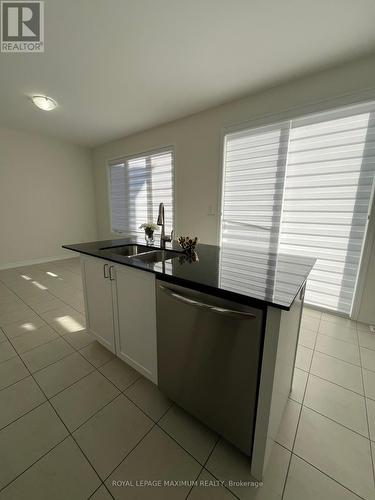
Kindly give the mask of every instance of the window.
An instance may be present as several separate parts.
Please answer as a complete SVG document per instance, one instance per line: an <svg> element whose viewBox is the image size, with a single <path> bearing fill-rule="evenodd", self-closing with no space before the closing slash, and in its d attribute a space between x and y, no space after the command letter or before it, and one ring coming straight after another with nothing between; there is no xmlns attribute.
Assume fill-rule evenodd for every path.
<svg viewBox="0 0 375 500"><path fill-rule="evenodd" d="M292 255L311 256L317 258L317 262L309 278L305 299L308 303L350 315L368 221L369 210L373 190L375 167L375 102L307 116L266 127L227 134L225 144L221 236L224 254L255 243L257 247Z"/></svg>
<svg viewBox="0 0 375 500"><path fill-rule="evenodd" d="M110 172L110 188L111 222L113 232L130 234L143 233L138 227L145 222L156 222L158 214L158 208L161 201L165 206L165 216L166 230L172 230L174 224L173 201L173 153L171 149L155 152L136 156L110 162L109 166Z"/></svg>

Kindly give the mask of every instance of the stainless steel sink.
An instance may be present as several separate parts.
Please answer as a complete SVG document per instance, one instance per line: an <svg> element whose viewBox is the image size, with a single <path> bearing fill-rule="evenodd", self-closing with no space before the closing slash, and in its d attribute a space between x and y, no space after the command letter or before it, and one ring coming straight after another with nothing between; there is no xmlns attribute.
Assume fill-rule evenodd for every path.
<svg viewBox="0 0 375 500"><path fill-rule="evenodd" d="M112 254L130 257L147 252L154 250L147 246L135 244L129 244L129 245L110 247L106 247L99 249L107 254Z"/></svg>
<svg viewBox="0 0 375 500"><path fill-rule="evenodd" d="M130 259L135 259L147 263L152 263L163 262L165 261L181 255L181 253L169 250L159 249L147 246L135 244L131 244L127 245L111 247L105 247L100 250L107 255L114 255L126 257Z"/></svg>
<svg viewBox="0 0 375 500"><path fill-rule="evenodd" d="M133 256L132 259L141 261L147 263L154 263L161 262L180 256L182 253L168 250L153 250L148 252Z"/></svg>

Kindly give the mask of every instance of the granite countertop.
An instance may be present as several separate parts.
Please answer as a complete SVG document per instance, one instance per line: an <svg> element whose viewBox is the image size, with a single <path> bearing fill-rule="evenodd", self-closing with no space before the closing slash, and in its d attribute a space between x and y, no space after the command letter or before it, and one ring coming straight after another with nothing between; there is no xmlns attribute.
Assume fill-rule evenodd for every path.
<svg viewBox="0 0 375 500"><path fill-rule="evenodd" d="M270 305L285 310L289 310L315 263L315 259L306 257L269 252L257 246L243 248L198 244L196 250L199 260L191 263L185 256L177 242L167 243L166 249L180 251L182 255L166 261L154 263L146 263L134 258L113 254L106 248L132 244L145 245L145 241L140 238L128 238L64 245L63 248L154 273L158 279L179 285L189 287L196 290L257 307L263 307ZM159 249L157 242L150 250Z"/></svg>

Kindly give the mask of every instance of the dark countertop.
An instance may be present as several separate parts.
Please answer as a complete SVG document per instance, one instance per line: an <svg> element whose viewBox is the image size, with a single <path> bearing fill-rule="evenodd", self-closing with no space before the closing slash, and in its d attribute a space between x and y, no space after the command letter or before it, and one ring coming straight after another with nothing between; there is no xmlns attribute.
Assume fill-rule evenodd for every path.
<svg viewBox="0 0 375 500"><path fill-rule="evenodd" d="M200 291L257 307L263 307L268 304L285 310L289 310L315 263L315 259L299 256L268 252L256 246L239 249L230 247L198 244L196 250L199 258L199 262L188 262L177 242L167 244L165 248L181 251L181 256L164 262L152 263L145 263L139 260L119 255L109 254L108 250L102 251L104 247L115 247L136 243L142 245L146 244L143 238L127 238L66 245L63 248L154 273L158 279L194 289Z"/></svg>

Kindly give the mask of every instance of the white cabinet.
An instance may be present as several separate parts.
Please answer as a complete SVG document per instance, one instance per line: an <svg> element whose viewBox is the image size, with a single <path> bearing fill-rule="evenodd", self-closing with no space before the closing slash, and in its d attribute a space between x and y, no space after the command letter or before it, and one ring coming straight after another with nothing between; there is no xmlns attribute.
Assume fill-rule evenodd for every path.
<svg viewBox="0 0 375 500"><path fill-rule="evenodd" d="M155 276L150 273L125 266L116 265L116 298L117 320L116 352L118 356L155 383L157 383L157 353L156 330L156 308L155 285Z"/></svg>
<svg viewBox="0 0 375 500"><path fill-rule="evenodd" d="M115 352L115 326L113 313L112 284L109 275L109 265L107 261L85 256L81 258L81 264L84 290L86 317L86 329L93 334L99 342L103 344L109 351Z"/></svg>
<svg viewBox="0 0 375 500"><path fill-rule="evenodd" d="M97 340L123 360L152 381L157 384L157 358L155 278L153 274L126 266L116 264L97 258L86 256L81 256L86 312L87 329L94 335Z"/></svg>

